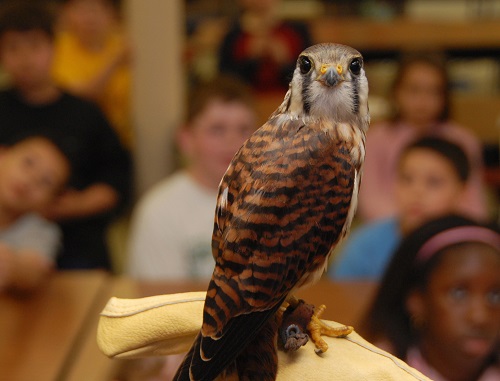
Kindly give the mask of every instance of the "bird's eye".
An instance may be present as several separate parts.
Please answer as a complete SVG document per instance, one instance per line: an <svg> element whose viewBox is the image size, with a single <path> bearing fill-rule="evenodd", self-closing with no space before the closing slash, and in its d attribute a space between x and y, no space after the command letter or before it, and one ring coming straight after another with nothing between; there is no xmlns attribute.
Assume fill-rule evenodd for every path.
<svg viewBox="0 0 500 381"><path fill-rule="evenodd" d="M363 63L361 58L356 58L352 60L349 66L349 69L351 73L355 75L359 75L360 74Z"/></svg>
<svg viewBox="0 0 500 381"><path fill-rule="evenodd" d="M305 74L309 73L312 68L312 61L306 56L300 56L298 62L300 70L302 74Z"/></svg>

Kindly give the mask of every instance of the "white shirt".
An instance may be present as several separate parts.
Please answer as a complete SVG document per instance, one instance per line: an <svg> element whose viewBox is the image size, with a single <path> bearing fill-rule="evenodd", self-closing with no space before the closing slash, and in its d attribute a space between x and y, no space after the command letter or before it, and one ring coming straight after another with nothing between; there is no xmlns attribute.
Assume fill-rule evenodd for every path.
<svg viewBox="0 0 500 381"><path fill-rule="evenodd" d="M133 213L129 243L129 253L128 274L138 279L153 280L209 279L214 269L214 261L211 250L211 240L214 223L214 216L216 204L217 191L208 189L200 185L185 171L180 171L154 186L140 201Z"/></svg>
<svg viewBox="0 0 500 381"><path fill-rule="evenodd" d="M41 217L34 213L29 213L22 216L11 225L4 229L0 229L0 241L16 249L28 249L36 251L51 261L54 260L61 243L61 232L58 225Z"/></svg>

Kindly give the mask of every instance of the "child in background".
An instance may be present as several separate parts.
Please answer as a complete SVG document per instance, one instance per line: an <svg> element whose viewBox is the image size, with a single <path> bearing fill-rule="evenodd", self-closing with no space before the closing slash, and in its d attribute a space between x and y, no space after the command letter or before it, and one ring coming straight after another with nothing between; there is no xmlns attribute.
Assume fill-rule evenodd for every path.
<svg viewBox="0 0 500 381"><path fill-rule="evenodd" d="M418 55L409 57L401 62L393 86L393 101L396 111L393 120L373 125L368 132L366 144L366 157L364 168L362 185L360 189L358 214L364 223L393 216L397 213L397 206L394 200L398 158L401 152L410 142L423 136L438 136L459 145L466 153L471 164L471 175L467 183L466 194L460 206L460 211L472 218L483 219L488 217L483 179L482 148L476 136L468 130L449 120L449 86L446 68L440 60L430 55Z"/></svg>
<svg viewBox="0 0 500 381"><path fill-rule="evenodd" d="M35 289L49 272L53 265L60 243L61 233L57 225L42 218L38 213L43 211L57 196L62 190L69 176L70 166L68 159L53 142L43 137L29 137L11 146L0 148L0 291L8 290L27 291Z"/></svg>
<svg viewBox="0 0 500 381"><path fill-rule="evenodd" d="M128 247L129 259L127 273L135 278L143 280L209 280L214 268L211 243L218 186L233 156L255 129L256 125L253 97L245 85L231 77L221 77L211 82L194 89L189 99L186 123L178 131L177 142L181 152L187 161L185 167L159 183L143 196L133 211ZM140 359L126 364L119 381L146 380L171 380L185 355L174 355L156 359Z"/></svg>
<svg viewBox="0 0 500 381"><path fill-rule="evenodd" d="M61 194L47 210L45 216L59 223L63 233L63 247L57 259L58 269L84 269L99 268L110 269L111 265L106 240L107 227L119 210L127 201L131 184L131 157L121 144L118 137L99 108L93 103L62 91L52 80L51 73L54 44L53 17L42 1L11 1L3 4L0 14L0 60L4 69L9 75L12 87L0 93L0 144L15 141L27 136L36 135L44 136L54 141L68 157L72 170L67 190Z"/></svg>
<svg viewBox="0 0 500 381"><path fill-rule="evenodd" d="M311 38L305 24L282 20L277 13L280 0L239 0L241 11L240 17L230 29L222 41L219 53L219 69L221 73L236 75L253 87L256 91L273 91L286 92L294 70L297 56L307 47L311 45Z"/></svg>
<svg viewBox="0 0 500 381"><path fill-rule="evenodd" d="M178 133L178 145L188 162L186 167L158 184L141 199L135 209L133 214L129 244L129 261L128 272L134 277L144 279L209 279L213 271L214 263L211 251L211 241L218 186L231 160L236 152L256 128L256 118L251 95L246 87L232 78L220 78L196 89L189 100L187 120Z"/></svg>
<svg viewBox="0 0 500 381"><path fill-rule="evenodd" d="M396 252L383 278L373 304L366 314L365 325L360 331L364 337L406 361L411 366L436 381L500 381L500 236L497 229L480 225L463 217L447 216L426 224L405 238Z"/></svg>
<svg viewBox="0 0 500 381"><path fill-rule="evenodd" d="M57 33L55 45L55 54L53 70L55 80L62 86L75 94L97 102L103 110L125 145L130 148L133 140L130 117L130 89L131 83L130 64L130 49L119 22L120 0L60 0L63 4L61 11L61 30Z"/></svg>
<svg viewBox="0 0 500 381"><path fill-rule="evenodd" d="M399 160L397 172L395 202L398 207L398 216L373 222L362 226L353 232L335 259L329 272L329 276L337 280L344 279L364 279L377 280L381 277L390 258L402 238L427 220L457 211L464 195L466 184L469 177L470 167L466 154L458 146L443 139L428 137L414 142L404 149Z"/></svg>

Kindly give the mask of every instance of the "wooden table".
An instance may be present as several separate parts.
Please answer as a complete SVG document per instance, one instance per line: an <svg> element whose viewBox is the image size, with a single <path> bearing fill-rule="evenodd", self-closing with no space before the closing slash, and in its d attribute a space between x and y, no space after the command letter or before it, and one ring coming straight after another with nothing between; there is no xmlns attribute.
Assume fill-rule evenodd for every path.
<svg viewBox="0 0 500 381"><path fill-rule="evenodd" d="M299 292L296 296L303 299L307 302L318 306L324 303L327 308L323 316L324 319L331 320L350 325L356 325L359 321L367 307L376 289L376 284L373 282L364 282L352 281L334 282L324 279L314 285ZM192 291L203 291L207 289L208 282L140 282L138 285L138 293L143 296Z"/></svg>
<svg viewBox="0 0 500 381"><path fill-rule="evenodd" d="M96 336L100 313L108 301L113 296L124 298L134 298L139 297L138 288L136 282L128 278L122 277L114 277L108 276L105 286L95 300L94 305L85 328L85 332L80 343L74 352L74 356L69 360L69 365L60 380L69 381L109 381L113 379L124 360L109 359L100 351L97 345Z"/></svg>
<svg viewBox="0 0 500 381"><path fill-rule="evenodd" d="M62 380L77 344L85 333L86 325L91 313L94 313L94 303L105 284L108 275L102 272L74 272L70 273L61 273L54 276L39 290L35 294L19 298L7 295L0 295L0 379L12 381L45 380L49 381Z"/></svg>
<svg viewBox="0 0 500 381"><path fill-rule="evenodd" d="M96 331L100 312L111 296L123 298L133 298L153 295L191 291L204 291L208 282L139 282L123 277L113 277L106 273L97 271L75 272L55 273L44 287L30 297L16 298L6 295L0 295L0 380L17 381L110 381L121 363L117 360L110 360L99 351L96 341ZM327 308L323 318L348 324L355 325L376 289L374 283L347 282L337 283L322 281L297 295L315 305L326 304Z"/></svg>

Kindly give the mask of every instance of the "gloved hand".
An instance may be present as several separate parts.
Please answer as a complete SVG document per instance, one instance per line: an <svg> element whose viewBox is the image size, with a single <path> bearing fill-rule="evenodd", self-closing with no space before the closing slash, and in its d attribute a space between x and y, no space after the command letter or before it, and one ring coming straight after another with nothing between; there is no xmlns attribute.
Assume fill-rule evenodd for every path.
<svg viewBox="0 0 500 381"><path fill-rule="evenodd" d="M99 347L104 354L112 358L133 358L176 354L188 351L202 324L202 314L205 297L205 291L156 296L138 299L125 299L111 298L101 313L98 329L97 338ZM278 351L278 381L309 380L333 380L340 381L368 379L373 381L392 380L403 381L430 380L400 360L367 342L354 331L345 338L334 338L322 336L329 346L328 351L320 355L316 354L314 345L310 340L306 345L295 352ZM328 322L332 326L340 326L340 323Z"/></svg>

